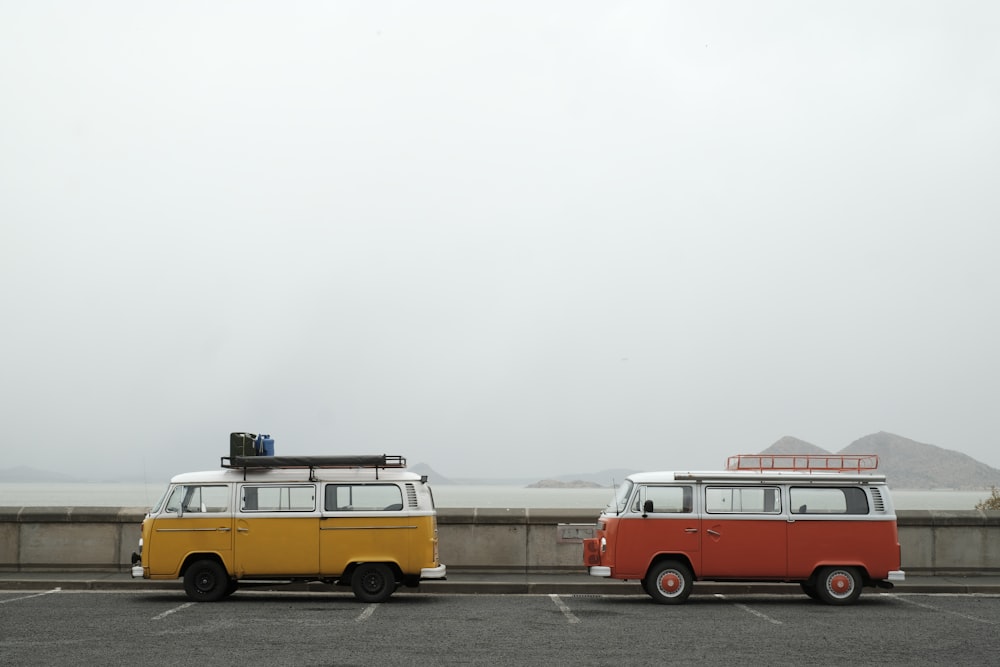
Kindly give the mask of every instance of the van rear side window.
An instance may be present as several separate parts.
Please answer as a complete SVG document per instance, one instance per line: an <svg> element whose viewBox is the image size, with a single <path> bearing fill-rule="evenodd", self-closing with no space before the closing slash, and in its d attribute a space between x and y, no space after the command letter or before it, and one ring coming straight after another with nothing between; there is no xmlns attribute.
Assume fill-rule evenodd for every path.
<svg viewBox="0 0 1000 667"><path fill-rule="evenodd" d="M748 487L715 486L706 488L706 510L710 513L761 513L776 514L781 512L781 504L780 489L776 487Z"/></svg>
<svg viewBox="0 0 1000 667"><path fill-rule="evenodd" d="M326 486L324 507L326 511L400 511L403 507L402 493L399 487L393 484L330 484Z"/></svg>
<svg viewBox="0 0 1000 667"><path fill-rule="evenodd" d="M791 510L793 514L840 514L863 515L870 513L867 497L863 489L858 487L840 487L834 488L812 487L793 487L789 489L790 496Z"/></svg>

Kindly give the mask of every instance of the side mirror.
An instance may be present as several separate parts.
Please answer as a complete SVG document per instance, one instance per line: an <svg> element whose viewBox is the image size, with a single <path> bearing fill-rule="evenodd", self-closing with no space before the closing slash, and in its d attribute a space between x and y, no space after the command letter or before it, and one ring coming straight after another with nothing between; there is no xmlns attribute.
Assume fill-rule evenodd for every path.
<svg viewBox="0 0 1000 667"><path fill-rule="evenodd" d="M654 508L652 499L646 499L643 504L643 517L646 517L648 513L652 513Z"/></svg>

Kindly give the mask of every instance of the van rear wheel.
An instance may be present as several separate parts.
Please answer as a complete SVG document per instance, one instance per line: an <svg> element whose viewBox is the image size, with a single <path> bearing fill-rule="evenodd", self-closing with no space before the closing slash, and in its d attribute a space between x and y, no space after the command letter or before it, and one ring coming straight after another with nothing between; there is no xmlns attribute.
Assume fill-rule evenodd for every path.
<svg viewBox="0 0 1000 667"><path fill-rule="evenodd" d="M362 602L377 603L383 602L389 598L396 588L395 578L390 567L382 563L361 563L355 569L351 578L351 585L355 597Z"/></svg>
<svg viewBox="0 0 1000 667"><path fill-rule="evenodd" d="M201 602L212 602L217 601L225 597L230 589L230 580L225 569L218 561L206 559L197 561L188 566L184 575L184 586L186 594L190 599Z"/></svg>
<svg viewBox="0 0 1000 667"><path fill-rule="evenodd" d="M662 561L651 568L644 581L647 594L656 602L660 604L679 604L685 602L691 592L693 583L693 575L687 566L677 561Z"/></svg>
<svg viewBox="0 0 1000 667"><path fill-rule="evenodd" d="M828 604L837 605L845 605L854 603L860 596L863 584L859 569L852 567L826 567L819 570L816 579L816 591L819 599Z"/></svg>

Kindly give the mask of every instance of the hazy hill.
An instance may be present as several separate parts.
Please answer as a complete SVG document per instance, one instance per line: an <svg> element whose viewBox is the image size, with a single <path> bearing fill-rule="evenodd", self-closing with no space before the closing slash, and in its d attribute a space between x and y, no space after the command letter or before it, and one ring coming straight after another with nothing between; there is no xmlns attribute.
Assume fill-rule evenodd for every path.
<svg viewBox="0 0 1000 667"><path fill-rule="evenodd" d="M564 482L588 482L600 487L611 487L621 483L624 478L628 475L639 471L635 469L608 469L594 473L580 473L557 476L551 479Z"/></svg>
<svg viewBox="0 0 1000 667"><path fill-rule="evenodd" d="M760 453L765 454L828 454L828 451L809 442L790 436L784 436Z"/></svg>
<svg viewBox="0 0 1000 667"><path fill-rule="evenodd" d="M453 485L455 482L445 477L434 470L428 465L424 463L418 463L412 466L408 466L408 471L421 475L426 475L430 484L443 485Z"/></svg>
<svg viewBox="0 0 1000 667"><path fill-rule="evenodd" d="M841 451L845 453L873 453L879 455L879 469L886 474L888 480L894 488L934 488L977 489L1000 485L1000 471L976 460L963 453L929 444L920 443L895 434L880 432L859 438Z"/></svg>
<svg viewBox="0 0 1000 667"><path fill-rule="evenodd" d="M831 452L796 438L785 436L760 453L765 454L876 454L879 458L879 472L884 473L891 486L898 489L984 489L1000 485L1000 471L976 460L963 453L924 443L886 432L880 432L862 437L838 452Z"/></svg>

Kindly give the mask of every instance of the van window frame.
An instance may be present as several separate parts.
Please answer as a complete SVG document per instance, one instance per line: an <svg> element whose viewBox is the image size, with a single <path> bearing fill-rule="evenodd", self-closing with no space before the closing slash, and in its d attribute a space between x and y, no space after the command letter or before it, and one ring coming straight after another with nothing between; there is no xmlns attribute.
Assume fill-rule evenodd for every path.
<svg viewBox="0 0 1000 667"><path fill-rule="evenodd" d="M638 490L634 495L634 500L631 505L631 512L645 514L688 514L693 513L694 486L690 484L638 484ZM674 499L659 493L665 490L675 490L680 491L679 502L673 503ZM651 509L645 509L651 505Z"/></svg>
<svg viewBox="0 0 1000 667"><path fill-rule="evenodd" d="M388 482L362 483L336 481L325 483L323 491L323 512L401 512L406 508L405 495L400 484ZM362 506L354 505L356 489L364 489L366 494L376 488L390 488L395 490L395 495L384 499L390 503L383 502L376 505ZM348 505L337 505L338 497L338 489L345 489L349 489ZM368 498L361 498L362 501L368 501Z"/></svg>
<svg viewBox="0 0 1000 667"><path fill-rule="evenodd" d="M704 509L706 514L728 516L757 515L778 516L782 514L784 504L780 485L732 484L713 483L704 485ZM743 497L743 491L761 491L765 493L760 505L761 509L743 509L745 503ZM712 499L711 492L721 490L727 490L734 493L730 494L731 504L730 509L720 509L717 502ZM772 499L778 505L770 509L764 509L768 491L773 493ZM735 509L736 491L739 491L740 503L740 509Z"/></svg>
<svg viewBox="0 0 1000 667"><path fill-rule="evenodd" d="M270 513L311 513L316 511L316 503L317 490L315 484L299 482L290 482L286 483L244 483L239 485L239 510L241 514ZM264 507L260 507L260 496L259 491L263 489L278 491L278 503L276 508L273 504ZM292 491L306 489L312 491L311 505L292 505L292 500L298 500L301 495ZM257 495L256 502L257 507L248 507L250 495ZM248 491L256 491L256 494L248 494ZM281 505L287 500L287 506Z"/></svg>
<svg viewBox="0 0 1000 667"><path fill-rule="evenodd" d="M868 495L861 486L816 486L790 485L789 490L789 501L790 513L801 516L866 516L872 513ZM842 510L828 499L836 500L834 492L840 492L840 496L843 501Z"/></svg>
<svg viewBox="0 0 1000 667"><path fill-rule="evenodd" d="M184 516L190 514L204 515L209 514L216 515L229 513L231 500L231 485L223 483L198 482L182 483L174 485L163 498L164 512L178 516ZM212 497L205 499L205 489L222 489L222 496L217 496L215 491L211 491ZM215 505L206 505L205 500L224 500L225 504L221 508ZM196 488L199 492L200 497L196 507L192 507L193 495ZM171 505L177 495L183 495L178 505Z"/></svg>

